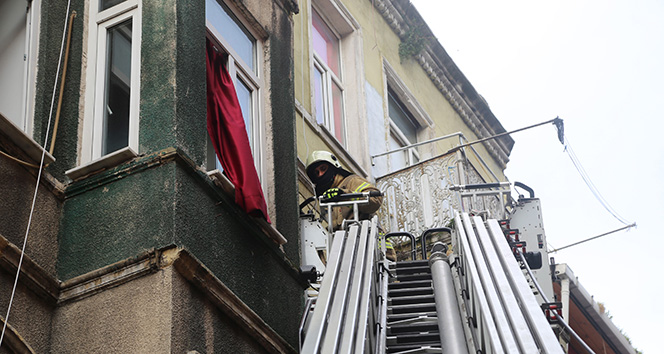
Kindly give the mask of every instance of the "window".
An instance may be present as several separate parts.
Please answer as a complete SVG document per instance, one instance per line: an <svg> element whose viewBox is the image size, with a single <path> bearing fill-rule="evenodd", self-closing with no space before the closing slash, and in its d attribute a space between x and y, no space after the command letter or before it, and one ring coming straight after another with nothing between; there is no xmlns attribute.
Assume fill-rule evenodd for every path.
<svg viewBox="0 0 664 354"><path fill-rule="evenodd" d="M8 119L21 130L29 135L32 130L32 117L36 76L36 51L38 42L39 12L40 1L0 1L0 93L0 113Z"/></svg>
<svg viewBox="0 0 664 354"><path fill-rule="evenodd" d="M260 115L260 93L262 85L260 74L258 56L260 43L256 39L225 4L221 4L215 0L206 0L206 13L208 36L219 50L228 54L227 70L233 79L236 92L240 105L256 168L259 176L261 176L262 130ZM222 169L213 149L212 144L208 143L207 166L207 170Z"/></svg>
<svg viewBox="0 0 664 354"><path fill-rule="evenodd" d="M390 121L389 149L392 150L407 146L417 142L417 133L421 126L415 120L396 96L392 90L388 90L388 113ZM392 171L393 171L415 164L419 161L419 155L416 148L411 148L401 152L392 154L390 162Z"/></svg>
<svg viewBox="0 0 664 354"><path fill-rule="evenodd" d="M98 0L90 2L89 32L84 131L81 162L86 163L128 147L138 152L138 139L140 58L141 8L139 0Z"/></svg>
<svg viewBox="0 0 664 354"><path fill-rule="evenodd" d="M312 74L314 83L314 110L317 123L326 127L329 132L333 134L340 143L345 146L345 125L343 101L343 86L340 71L340 53L339 38L326 23L315 9L312 9L312 21L311 25L313 52L313 70Z"/></svg>

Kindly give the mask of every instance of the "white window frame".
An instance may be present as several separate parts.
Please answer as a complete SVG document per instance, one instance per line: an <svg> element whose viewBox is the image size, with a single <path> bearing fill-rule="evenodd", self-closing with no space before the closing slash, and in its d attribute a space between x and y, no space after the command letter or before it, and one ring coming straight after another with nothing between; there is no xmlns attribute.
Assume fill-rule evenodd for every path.
<svg viewBox="0 0 664 354"><path fill-rule="evenodd" d="M221 46L218 48L228 54L227 69L231 77L235 86L238 79L243 81L252 91L251 103L252 111L252 121L253 127L251 141L253 146L251 146L254 163L256 169L264 191L266 190L266 182L263 159L265 146L264 139L264 123L262 118L264 115L262 111L263 101L263 91L264 83L262 79L262 75L263 71L261 54L263 49L261 40L258 34L254 33L250 25L243 20L242 16L238 16L237 13L230 4L224 3L229 10L235 15L235 19L240 22L237 24L241 26L254 38L254 51L253 55L254 65L254 70L252 71L249 64L245 62L242 58L232 47L217 28L206 17L206 27L208 36L216 46ZM214 154L214 149L208 149L208 154ZM209 162L208 169L214 169Z"/></svg>
<svg viewBox="0 0 664 354"><path fill-rule="evenodd" d="M387 114L389 121L389 125L390 133L401 146L401 147L405 147L418 142L411 142L396 124L393 120L389 113L389 101L388 106ZM413 165L420 161L420 155L416 147L414 147L404 151L404 154L406 154L406 167ZM422 128L417 126L413 118L407 117L414 126L416 130L416 136ZM407 116L411 115L403 105L397 100L396 102L397 104ZM388 92L388 101L391 95ZM396 97L393 99L397 99Z"/></svg>
<svg viewBox="0 0 664 354"><path fill-rule="evenodd" d="M336 139L336 129L334 119L333 95L332 86L334 83L340 88L341 94L341 111L342 141L338 142L345 147L347 146L347 124L345 104L346 100L346 90L343 83L342 78L338 77L333 71L317 53L315 53L313 46L313 35L312 38L312 43L310 44L312 60L312 73L311 77L313 90L311 95L315 95L315 84L313 70L320 70L322 73L322 82L323 90L322 94L323 102L323 125ZM342 46L342 37L336 29L317 6L312 4L312 14L309 19L309 29L313 32L313 11L315 11L323 22L331 32L335 38L337 42L339 65L339 75L343 75L344 68ZM312 104L314 111L314 119L318 119L316 110L320 108L315 106L315 96L312 100Z"/></svg>
<svg viewBox="0 0 664 354"><path fill-rule="evenodd" d="M100 12L99 11L99 0L89 1L88 49L86 79L86 89L84 115L84 123L81 154L79 163L83 165L102 158L103 130L105 99L106 63L106 48L107 32L109 28L127 20L132 19L131 67L129 115L129 135L127 148L137 152L139 147L139 124L141 41L142 23L142 5L140 0L127 0ZM113 155L112 151L105 156Z"/></svg>

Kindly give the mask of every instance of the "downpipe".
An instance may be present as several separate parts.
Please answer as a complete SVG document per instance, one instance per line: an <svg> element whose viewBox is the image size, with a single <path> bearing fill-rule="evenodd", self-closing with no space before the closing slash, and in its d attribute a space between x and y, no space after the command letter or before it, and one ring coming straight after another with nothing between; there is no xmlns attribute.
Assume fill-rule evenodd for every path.
<svg viewBox="0 0 664 354"><path fill-rule="evenodd" d="M436 243L433 247L432 253L429 259L429 265L431 269L434 292L434 296L439 329L439 334L441 342L442 352L448 354L468 354L468 349L466 343L464 329L461 319L450 266L448 262L448 258L446 254L447 246L442 243Z"/></svg>

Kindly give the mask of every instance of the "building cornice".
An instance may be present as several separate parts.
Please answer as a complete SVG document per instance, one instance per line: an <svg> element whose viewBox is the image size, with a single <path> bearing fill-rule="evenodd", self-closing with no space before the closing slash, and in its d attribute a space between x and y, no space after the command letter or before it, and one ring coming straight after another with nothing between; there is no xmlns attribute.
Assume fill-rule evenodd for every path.
<svg viewBox="0 0 664 354"><path fill-rule="evenodd" d="M422 18L410 2L395 0L371 0L375 7L396 34L403 40L406 36L408 30L413 26L417 26L431 39L421 52L414 57L438 89L446 98L458 114L478 138L484 138L505 132L504 128L493 114L485 100L481 97L452 60L430 30ZM493 139L482 143L490 154L503 169L509 160L509 155L514 143L513 139L507 135L498 139Z"/></svg>

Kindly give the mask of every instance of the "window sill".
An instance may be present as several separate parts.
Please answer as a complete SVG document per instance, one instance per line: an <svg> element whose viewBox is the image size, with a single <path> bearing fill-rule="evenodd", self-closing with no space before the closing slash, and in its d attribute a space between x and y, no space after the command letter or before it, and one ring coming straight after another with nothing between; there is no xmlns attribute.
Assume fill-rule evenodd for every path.
<svg viewBox="0 0 664 354"><path fill-rule="evenodd" d="M219 170L215 169L206 173L216 186L222 189L224 193L234 200L235 196L235 188L231 181ZM253 219L262 231L278 244L281 245L287 243L287 239L271 224L264 219L259 217L248 216Z"/></svg>
<svg viewBox="0 0 664 354"><path fill-rule="evenodd" d="M218 187L219 187L228 195L234 198L235 188L231 181L225 176L223 174L220 170L216 169L206 172L206 173Z"/></svg>
<svg viewBox="0 0 664 354"><path fill-rule="evenodd" d="M47 165L54 162L55 158L50 153L44 149L34 140L0 113L0 130L14 145L20 149L33 161L39 164L43 153L44 157L44 164Z"/></svg>
<svg viewBox="0 0 664 354"><path fill-rule="evenodd" d="M76 167L65 172L66 176L75 181L76 180L81 178L104 170L118 165L122 163L138 156L138 155L134 150L129 147L124 148L83 165Z"/></svg>

